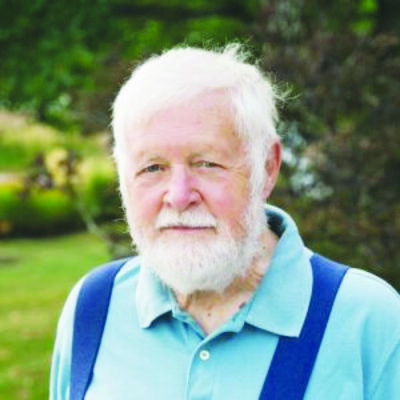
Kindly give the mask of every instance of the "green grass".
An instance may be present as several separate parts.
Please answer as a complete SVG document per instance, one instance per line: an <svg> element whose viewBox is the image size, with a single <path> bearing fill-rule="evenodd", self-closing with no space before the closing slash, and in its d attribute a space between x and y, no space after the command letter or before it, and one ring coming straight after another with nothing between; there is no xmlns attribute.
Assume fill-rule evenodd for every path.
<svg viewBox="0 0 400 400"><path fill-rule="evenodd" d="M1 240L0 246L0 398L6 400L36 400L48 398L49 368L57 320L63 304L69 291L73 285L83 274L94 266L109 260L105 245L98 239L85 233L77 234L46 239Z"/></svg>

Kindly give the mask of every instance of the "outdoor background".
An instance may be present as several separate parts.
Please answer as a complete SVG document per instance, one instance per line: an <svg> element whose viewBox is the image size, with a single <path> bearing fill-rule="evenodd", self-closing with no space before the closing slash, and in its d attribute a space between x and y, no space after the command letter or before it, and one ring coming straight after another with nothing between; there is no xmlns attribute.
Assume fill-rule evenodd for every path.
<svg viewBox="0 0 400 400"><path fill-rule="evenodd" d="M110 156L110 105L119 87L136 64L153 53L180 43L199 46L222 45L233 40L244 41L273 81L288 93L288 101L280 106L282 121L278 128L286 150L280 180L270 202L287 210L296 220L307 245L329 257L378 274L400 290L400 249L398 244L400 228L400 131L400 1L393 0L192 0L185 2L174 0L68 0L0 0L0 399L47 399L49 366L57 318L67 294L74 282L93 266L131 251L119 203L114 169Z"/></svg>

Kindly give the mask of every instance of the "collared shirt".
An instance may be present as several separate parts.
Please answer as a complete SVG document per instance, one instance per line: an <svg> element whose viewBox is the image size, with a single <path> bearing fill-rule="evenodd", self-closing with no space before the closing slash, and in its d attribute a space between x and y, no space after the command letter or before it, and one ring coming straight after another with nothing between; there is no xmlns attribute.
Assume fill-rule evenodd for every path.
<svg viewBox="0 0 400 400"><path fill-rule="evenodd" d="M190 315L181 310L170 290L160 282L150 270L140 267L140 258L134 258L125 265L116 277L107 320L91 384L85 400L212 399L258 399L265 378L280 335L298 336L303 325L311 295L312 277L310 262L311 251L305 248L295 225L289 215L274 207L268 206L269 222L279 237L268 271L250 301L228 321L211 334L206 335ZM306 400L345 400L368 399L392 400L400 399L400 298L393 288L377 277L361 270L350 269L346 275L337 296L327 328L305 396ZM69 296L59 322L52 366L50 396L51 400L68 400L73 316L77 296L81 283L78 283Z"/></svg>

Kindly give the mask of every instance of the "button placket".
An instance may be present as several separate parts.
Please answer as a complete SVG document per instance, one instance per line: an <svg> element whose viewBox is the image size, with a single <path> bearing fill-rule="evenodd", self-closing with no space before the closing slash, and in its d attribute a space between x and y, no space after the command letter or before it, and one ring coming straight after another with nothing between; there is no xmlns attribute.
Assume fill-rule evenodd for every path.
<svg viewBox="0 0 400 400"><path fill-rule="evenodd" d="M204 349L200 351L199 356L202 361L206 361L210 358L210 354L208 350L204 350Z"/></svg>

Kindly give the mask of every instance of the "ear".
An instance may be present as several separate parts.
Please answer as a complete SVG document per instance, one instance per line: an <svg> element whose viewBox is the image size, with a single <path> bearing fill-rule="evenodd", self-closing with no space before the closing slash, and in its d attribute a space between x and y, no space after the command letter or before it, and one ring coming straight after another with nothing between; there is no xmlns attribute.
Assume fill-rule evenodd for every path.
<svg viewBox="0 0 400 400"><path fill-rule="evenodd" d="M276 140L273 144L270 149L266 163L265 168L266 173L265 178L263 193L263 197L265 201L271 194L276 184L279 173L281 162L281 156L282 150L280 142Z"/></svg>

